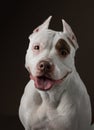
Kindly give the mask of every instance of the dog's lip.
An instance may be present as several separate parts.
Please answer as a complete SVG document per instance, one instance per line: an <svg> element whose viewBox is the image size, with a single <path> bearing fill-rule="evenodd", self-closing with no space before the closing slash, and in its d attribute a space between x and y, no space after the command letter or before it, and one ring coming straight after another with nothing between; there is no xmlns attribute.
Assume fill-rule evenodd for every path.
<svg viewBox="0 0 94 130"><path fill-rule="evenodd" d="M36 76L33 77L31 73L30 78L32 80L33 80L36 88L43 91L47 91L47 90L51 89L54 84L54 80L49 77L44 75L40 75Z"/></svg>
<svg viewBox="0 0 94 130"><path fill-rule="evenodd" d="M40 90L46 91L51 89L55 84L59 84L64 81L64 79L72 72L68 72L65 74L66 75L62 77L64 78L58 79L57 80L50 77L51 76L42 75L38 75L33 77L31 73L30 75L30 79L34 81L35 85L36 88Z"/></svg>

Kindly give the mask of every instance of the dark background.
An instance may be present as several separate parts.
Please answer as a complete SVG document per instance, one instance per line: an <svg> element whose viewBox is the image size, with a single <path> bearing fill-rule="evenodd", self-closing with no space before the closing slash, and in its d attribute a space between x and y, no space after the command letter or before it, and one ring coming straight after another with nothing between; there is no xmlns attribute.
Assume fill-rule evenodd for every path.
<svg viewBox="0 0 94 130"><path fill-rule="evenodd" d="M79 73L81 77L86 85L88 92L90 96L92 107L92 119L94 123L94 67L94 2L90 0L77 0L79 1L73 0L52 0L54 1L48 0L42 0L38 1L30 0L18 0L20 1L14 0L6 0L8 1L2 0L4 1L0 1L0 36L1 34L0 40L1 44L0 45L0 60L1 58L0 67L0 121L0 129L5 130L5 129L10 130L24 130L18 118L18 109L21 97L25 86L29 80L29 77L27 72L24 67L24 63L25 61L24 59L27 47L29 42L28 37L32 32L34 28L41 24L49 15L53 15L53 18L51 24L51 28L57 30L62 30L62 28L61 19L64 18L71 26L75 33L77 37L80 48L77 52L76 57L76 66Z"/></svg>

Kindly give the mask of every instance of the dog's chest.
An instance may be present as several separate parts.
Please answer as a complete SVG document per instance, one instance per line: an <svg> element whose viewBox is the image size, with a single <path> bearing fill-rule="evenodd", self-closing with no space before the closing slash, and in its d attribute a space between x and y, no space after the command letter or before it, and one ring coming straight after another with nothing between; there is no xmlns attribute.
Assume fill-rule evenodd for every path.
<svg viewBox="0 0 94 130"><path fill-rule="evenodd" d="M30 127L34 130L42 129L43 130L47 128L51 121L52 121L58 116L58 112L57 109L52 106L47 105L49 104L43 103L42 103L37 110L33 112L32 117L30 117L30 121L31 119L30 123Z"/></svg>
<svg viewBox="0 0 94 130"><path fill-rule="evenodd" d="M39 129L44 130L48 129L51 130L52 130L53 126L54 125L52 124L57 125L57 120L61 120L59 121L62 122L61 119L62 121L62 115L66 115L66 117L69 110L70 106L69 108L69 103L67 99L66 101L66 96L64 96L64 101L62 101L63 103L64 104L56 102L52 100L53 101L49 100L45 100L41 103L42 104L38 106L36 110L34 108L34 112L33 110L32 113L29 119L30 119L29 122L30 120L29 124L31 129L36 130L41 130Z"/></svg>
<svg viewBox="0 0 94 130"><path fill-rule="evenodd" d="M42 116L43 119L45 117L50 119L54 118L54 115L55 117L58 113L57 109L54 104L50 105L46 103L43 103L39 108L37 111L38 116L41 117L42 114L43 118Z"/></svg>

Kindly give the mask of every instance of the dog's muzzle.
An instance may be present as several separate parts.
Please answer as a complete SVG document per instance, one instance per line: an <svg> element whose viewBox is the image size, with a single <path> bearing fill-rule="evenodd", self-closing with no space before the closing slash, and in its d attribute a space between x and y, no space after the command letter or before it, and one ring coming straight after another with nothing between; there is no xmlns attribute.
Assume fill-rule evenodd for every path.
<svg viewBox="0 0 94 130"><path fill-rule="evenodd" d="M51 77L52 74L54 69L54 66L51 61L45 60L41 60L37 65L37 76L33 78L35 85L35 87L41 90L49 90L51 87L52 89L52 87L54 83L54 81ZM32 75L31 78L32 80Z"/></svg>
<svg viewBox="0 0 94 130"><path fill-rule="evenodd" d="M32 76L34 75L30 74L30 79L33 80L36 88L43 91L46 91L52 88L55 84L59 84L68 76L70 72L66 72L66 74L60 79L56 80L52 78L52 77L54 70L54 66L52 62L45 60L40 61L37 65L37 72L36 76Z"/></svg>

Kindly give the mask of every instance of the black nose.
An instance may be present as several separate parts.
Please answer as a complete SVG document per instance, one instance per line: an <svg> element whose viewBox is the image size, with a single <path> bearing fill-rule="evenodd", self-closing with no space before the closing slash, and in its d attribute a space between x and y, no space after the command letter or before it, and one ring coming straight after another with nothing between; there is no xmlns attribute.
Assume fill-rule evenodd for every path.
<svg viewBox="0 0 94 130"><path fill-rule="evenodd" d="M41 71L47 72L48 71L52 71L53 67L52 63L51 63L48 61L40 61L38 65L38 69Z"/></svg>

